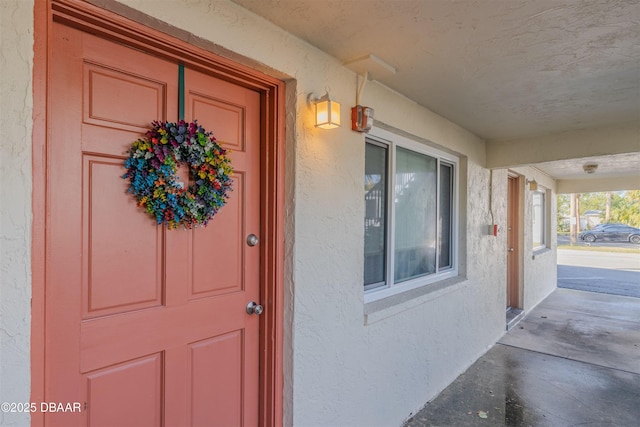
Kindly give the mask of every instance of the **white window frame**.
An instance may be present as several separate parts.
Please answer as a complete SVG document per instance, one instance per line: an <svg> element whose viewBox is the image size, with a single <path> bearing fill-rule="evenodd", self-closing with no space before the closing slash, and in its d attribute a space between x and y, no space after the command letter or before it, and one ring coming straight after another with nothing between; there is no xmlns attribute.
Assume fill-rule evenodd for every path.
<svg viewBox="0 0 640 427"><path fill-rule="evenodd" d="M447 279L458 276L459 250L458 230L459 226L459 158L454 155L389 131L374 127L365 139L387 146L387 188L386 219L387 223L385 240L386 254L386 269L385 285L373 288L365 289L364 302L368 303L432 284ZM439 244L436 245L436 273L407 280L394 284L395 207L393 201L395 196L396 150L399 147L435 158L437 162L438 180L440 175L440 166L442 162L453 166L452 179L451 209L452 213L450 242L451 246L451 255L450 266L440 270L439 265ZM436 213L440 212L440 186L438 181L436 199ZM441 230L438 223L437 234L438 242L441 236Z"/></svg>
<svg viewBox="0 0 640 427"><path fill-rule="evenodd" d="M548 232L547 228L548 224L547 215L547 194L545 188L541 188L535 191L532 191L532 207L531 211L532 219L531 223L532 241L532 248L533 252L542 250L547 248L547 236ZM540 244L536 246L533 245L536 239L536 235L534 227L535 223L535 210L533 197L539 194L542 198L541 216L540 220L541 222L542 242L539 242Z"/></svg>

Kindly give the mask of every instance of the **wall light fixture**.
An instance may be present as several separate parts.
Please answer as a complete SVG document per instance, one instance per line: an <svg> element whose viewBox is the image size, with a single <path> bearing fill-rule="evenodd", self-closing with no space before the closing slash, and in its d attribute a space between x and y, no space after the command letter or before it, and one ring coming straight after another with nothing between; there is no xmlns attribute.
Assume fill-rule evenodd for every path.
<svg viewBox="0 0 640 427"><path fill-rule="evenodd" d="M315 126L324 129L332 129L341 126L340 117L340 104L334 100L330 98L328 91L323 97L319 98L316 97L312 94L309 95L309 99L315 106L315 118L316 122Z"/></svg>
<svg viewBox="0 0 640 427"><path fill-rule="evenodd" d="M531 179L533 180L526 180L526 184L528 184L531 191L537 191L538 189L538 184L535 179Z"/></svg>

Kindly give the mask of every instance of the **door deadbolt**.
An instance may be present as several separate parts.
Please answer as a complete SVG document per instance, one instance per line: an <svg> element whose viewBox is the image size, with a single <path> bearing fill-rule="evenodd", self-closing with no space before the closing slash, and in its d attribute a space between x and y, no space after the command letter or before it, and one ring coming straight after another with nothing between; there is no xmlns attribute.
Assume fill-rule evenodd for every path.
<svg viewBox="0 0 640 427"><path fill-rule="evenodd" d="M259 242L259 241L258 237L254 234L249 234L246 239L247 244L252 247L257 245Z"/></svg>

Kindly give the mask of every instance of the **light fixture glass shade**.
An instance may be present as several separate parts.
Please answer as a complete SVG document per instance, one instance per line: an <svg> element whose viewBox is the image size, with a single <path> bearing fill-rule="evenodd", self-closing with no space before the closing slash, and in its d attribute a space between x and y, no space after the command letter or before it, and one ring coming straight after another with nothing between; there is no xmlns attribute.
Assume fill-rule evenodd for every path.
<svg viewBox="0 0 640 427"><path fill-rule="evenodd" d="M316 110L316 126L325 129L332 129L340 126L340 104L335 101L330 99L328 94L319 99L315 102Z"/></svg>

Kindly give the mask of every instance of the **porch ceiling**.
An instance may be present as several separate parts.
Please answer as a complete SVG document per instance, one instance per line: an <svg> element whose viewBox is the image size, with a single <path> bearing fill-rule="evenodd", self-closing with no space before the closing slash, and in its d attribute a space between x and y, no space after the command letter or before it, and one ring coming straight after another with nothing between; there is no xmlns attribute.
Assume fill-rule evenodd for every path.
<svg viewBox="0 0 640 427"><path fill-rule="evenodd" d="M491 143L517 141L589 128L609 127L624 123L637 125L640 118L640 3L636 0L454 0L232 0L345 63L372 53L398 70L395 74L373 71L372 78L473 132ZM560 163L541 164L539 168L557 178L582 177L583 159ZM617 158L621 153L599 159L601 164L631 162L625 173L637 174L640 167L639 156ZM640 152L640 139L630 151Z"/></svg>
<svg viewBox="0 0 640 427"><path fill-rule="evenodd" d="M591 178L600 177L615 178L622 177L639 172L640 158L640 153L628 153L611 156L600 156L581 159L561 160L537 164L536 167L548 175L565 179L578 179L585 178L585 175L591 175ZM597 168L596 172L592 174L587 174L583 167L588 164L596 164Z"/></svg>

